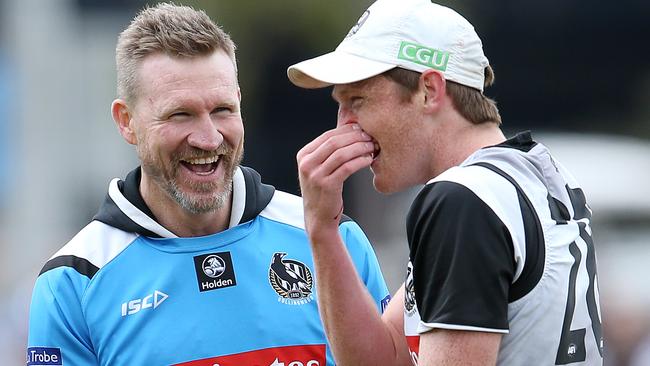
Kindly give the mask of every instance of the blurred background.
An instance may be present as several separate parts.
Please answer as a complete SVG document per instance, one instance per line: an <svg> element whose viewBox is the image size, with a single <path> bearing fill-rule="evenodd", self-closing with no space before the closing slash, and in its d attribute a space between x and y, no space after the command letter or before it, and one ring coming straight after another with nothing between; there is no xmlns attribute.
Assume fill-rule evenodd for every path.
<svg viewBox="0 0 650 366"><path fill-rule="evenodd" d="M582 184L593 209L593 235L597 251L602 314L606 341L606 365L650 365L650 152L650 58L647 47L650 30L650 2L639 0L603 1L451 0L439 2L456 9L475 25L496 74L496 84L485 92L498 101L507 135L530 128L576 176ZM122 141L108 111L115 94L114 48L117 36L146 1L128 0L0 0L0 364L24 365L28 309L33 283L43 263L91 219L103 198L110 178L123 176L138 163L133 148ZM292 86L286 78L287 65L333 50L371 1L317 0L215 1L175 1L205 10L231 34L237 45L246 135L245 164L256 168L268 183L291 193L298 193L295 156L300 147L335 124L336 106L329 96L330 89L307 91ZM403 219L415 190L385 197L373 192L370 173L364 170L350 179L346 187L346 213L358 221L372 240L392 292L401 284L407 253Z"/></svg>

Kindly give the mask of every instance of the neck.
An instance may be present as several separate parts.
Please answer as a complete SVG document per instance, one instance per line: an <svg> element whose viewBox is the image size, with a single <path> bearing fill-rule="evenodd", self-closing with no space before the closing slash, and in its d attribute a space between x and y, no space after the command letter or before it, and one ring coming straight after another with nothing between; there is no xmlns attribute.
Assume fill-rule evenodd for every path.
<svg viewBox="0 0 650 366"><path fill-rule="evenodd" d="M193 213L183 208L171 197L167 193L163 191L153 182L147 179L143 173L140 189L141 194L145 202L152 212L157 222L171 232L180 237L193 237L211 235L226 230L229 226L232 201L232 193L230 193L223 206L210 212L202 213Z"/></svg>
<svg viewBox="0 0 650 366"><path fill-rule="evenodd" d="M462 138L464 143L458 145L458 160L455 165L459 164L472 154L478 150L485 147L499 144L506 140L500 128L495 123L485 123L481 124L469 124L465 126L459 131L458 138Z"/></svg>
<svg viewBox="0 0 650 366"><path fill-rule="evenodd" d="M440 142L438 151L434 152L434 156L439 157L435 161L435 166L432 167L433 177L437 176L446 170L454 166L458 166L472 154L482 148L502 143L506 139L500 128L494 123L490 123L474 124L457 115L450 120L447 120L446 128L442 130L436 131L440 135L435 139Z"/></svg>

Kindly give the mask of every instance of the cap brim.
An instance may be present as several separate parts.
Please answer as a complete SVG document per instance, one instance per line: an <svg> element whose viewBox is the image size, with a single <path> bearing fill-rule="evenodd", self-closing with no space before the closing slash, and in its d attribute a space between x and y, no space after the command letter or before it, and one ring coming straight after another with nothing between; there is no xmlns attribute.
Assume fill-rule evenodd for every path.
<svg viewBox="0 0 650 366"><path fill-rule="evenodd" d="M395 65L371 60L362 57L341 52L336 51L314 58L306 60L291 66L287 70L287 75L291 82L299 87L308 88L322 88L330 85L351 83L366 79L382 73L395 67Z"/></svg>

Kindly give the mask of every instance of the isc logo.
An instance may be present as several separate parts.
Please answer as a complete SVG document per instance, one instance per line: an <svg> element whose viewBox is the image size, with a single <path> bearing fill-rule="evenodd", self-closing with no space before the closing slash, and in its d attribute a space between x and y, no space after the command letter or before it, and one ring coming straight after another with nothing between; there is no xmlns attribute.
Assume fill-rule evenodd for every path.
<svg viewBox="0 0 650 366"><path fill-rule="evenodd" d="M164 301L168 298L168 295L156 289L155 292L144 297L140 299L136 299L123 303L121 307L121 314L123 317L125 316L134 314L144 309L150 308L155 309Z"/></svg>

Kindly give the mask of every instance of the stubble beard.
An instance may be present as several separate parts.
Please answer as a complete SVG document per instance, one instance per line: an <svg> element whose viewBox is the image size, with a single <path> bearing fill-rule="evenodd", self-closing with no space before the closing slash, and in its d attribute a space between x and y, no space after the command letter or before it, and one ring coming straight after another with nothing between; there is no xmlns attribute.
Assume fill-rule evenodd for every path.
<svg viewBox="0 0 650 366"><path fill-rule="evenodd" d="M176 180L169 181L165 188L168 194L185 210L193 214L200 214L212 212L220 209L225 206L227 199L232 191L232 172L224 177L223 188L218 190L219 183L214 182L212 183L196 184L192 185L192 189L201 193L205 192L207 193L217 189L213 194L207 197L200 197L184 191L178 186Z"/></svg>
<svg viewBox="0 0 650 366"><path fill-rule="evenodd" d="M169 169L165 169L162 163L148 154L139 154L142 164L142 169L151 177L155 184L161 188L180 206L185 210L193 214L200 214L213 212L222 208L227 204L233 189L233 178L235 168L240 164L243 157L243 149L236 151L232 147L222 144L217 151L209 153L205 151L195 149L188 153L180 153L173 156ZM220 158L219 164L224 167L225 174L222 180L205 183L179 182L178 175L181 159L200 157L219 154ZM189 187L189 191L182 188L182 186Z"/></svg>

